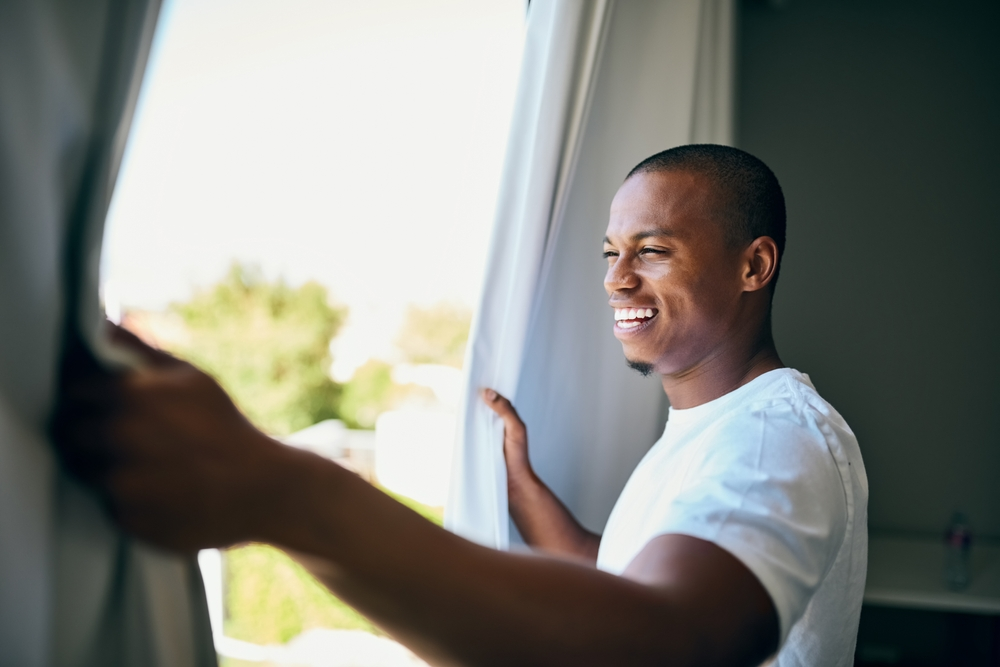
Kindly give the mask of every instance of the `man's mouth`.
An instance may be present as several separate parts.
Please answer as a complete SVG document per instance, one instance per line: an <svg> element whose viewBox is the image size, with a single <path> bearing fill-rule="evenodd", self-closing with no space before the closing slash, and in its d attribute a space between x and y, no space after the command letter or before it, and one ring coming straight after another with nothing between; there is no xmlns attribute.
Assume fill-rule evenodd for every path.
<svg viewBox="0 0 1000 667"><path fill-rule="evenodd" d="M641 326L647 323L659 313L656 309L648 308L615 308L615 314L616 328L623 329L633 329Z"/></svg>

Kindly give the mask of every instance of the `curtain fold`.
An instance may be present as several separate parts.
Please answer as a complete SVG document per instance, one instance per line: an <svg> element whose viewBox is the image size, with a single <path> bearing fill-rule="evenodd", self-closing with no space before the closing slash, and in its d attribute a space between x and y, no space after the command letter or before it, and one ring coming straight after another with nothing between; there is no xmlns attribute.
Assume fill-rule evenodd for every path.
<svg viewBox="0 0 1000 667"><path fill-rule="evenodd" d="M536 470L589 529L601 532L616 498L636 463L662 431L667 405L659 382L628 371L612 331L613 319L602 284L605 267L600 251L611 199L629 169L645 157L663 149L696 141L732 143L734 4L731 0L631 0L624 2L536 0L530 5L524 58L481 299L471 333L466 362L467 381L445 525L461 535L495 548L507 548L512 538L507 514L506 477L502 453L502 425L476 396L480 387L493 387L512 400L528 427L531 459Z"/></svg>
<svg viewBox="0 0 1000 667"><path fill-rule="evenodd" d="M94 496L63 473L50 448L46 427L57 389L60 359L67 346L83 345L105 364L124 363L99 335L103 317L96 291L103 224L158 16L159 0L81 0L70 2L15 0L0 5L0 313L0 522L0 665L140 665L168 666L216 664L200 580L190 561L162 553L122 536L112 524Z"/></svg>
<svg viewBox="0 0 1000 667"><path fill-rule="evenodd" d="M551 260L549 246L571 179L608 16L610 0L567 0L531 3L522 67L485 276L486 289L473 323L466 363L467 378L459 440L445 522L450 529L482 544L503 548L508 546L505 466L502 459L502 427L478 398L477 389L490 386L515 401L521 362L524 354L537 285Z"/></svg>

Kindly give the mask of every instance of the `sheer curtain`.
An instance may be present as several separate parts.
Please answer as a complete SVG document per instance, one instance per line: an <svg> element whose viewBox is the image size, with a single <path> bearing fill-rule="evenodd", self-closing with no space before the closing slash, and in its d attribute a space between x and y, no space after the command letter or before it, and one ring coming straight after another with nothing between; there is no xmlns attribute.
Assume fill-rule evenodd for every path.
<svg viewBox="0 0 1000 667"><path fill-rule="evenodd" d="M734 0L533 0L530 6L524 59L481 300L471 335L467 361L467 385L445 524L453 531L487 545L507 549L511 540L502 449L502 425L476 397L479 387L492 387L510 398L528 426L531 457L536 470L587 527L600 533L616 499L634 466L663 430L667 404L658 380L640 377L625 366L602 284L606 264L600 253L610 202L628 170L646 156L670 147L694 142L733 143Z"/></svg>
<svg viewBox="0 0 1000 667"><path fill-rule="evenodd" d="M116 360L99 335L103 316L97 296L97 272L103 223L137 96L159 9L158 0L13 0L0 3L0 320L0 664L24 666L208 665L216 663L201 584L192 563L128 540L115 529L93 495L65 475L51 449L45 425L55 396L61 354L68 344L85 345L108 364Z"/></svg>

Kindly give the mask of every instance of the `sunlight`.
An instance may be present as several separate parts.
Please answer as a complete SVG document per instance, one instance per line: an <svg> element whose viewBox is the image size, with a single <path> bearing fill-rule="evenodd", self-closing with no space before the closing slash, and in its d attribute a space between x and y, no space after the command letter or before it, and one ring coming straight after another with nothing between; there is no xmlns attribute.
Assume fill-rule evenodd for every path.
<svg viewBox="0 0 1000 667"><path fill-rule="evenodd" d="M513 104L523 38L525 5L522 0L333 1L167 0L163 10L106 226L101 278L106 312L149 341L195 361L214 375L258 425L291 446L309 449L349 467L439 524L446 493L465 338L479 291ZM413 665L422 663L333 596L278 550L258 545L201 555L217 648L227 664Z"/></svg>

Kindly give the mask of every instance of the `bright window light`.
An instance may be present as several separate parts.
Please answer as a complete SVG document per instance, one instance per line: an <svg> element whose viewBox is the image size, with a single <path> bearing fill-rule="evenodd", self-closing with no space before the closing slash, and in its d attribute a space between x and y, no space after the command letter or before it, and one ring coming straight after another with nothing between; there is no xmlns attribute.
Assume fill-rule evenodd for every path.
<svg viewBox="0 0 1000 667"><path fill-rule="evenodd" d="M102 264L102 289L109 314L158 344L189 356L214 372L262 427L294 446L310 449L358 470L432 519L439 521L457 401L464 336L479 292L515 92L524 32L525 0L166 0L108 219ZM229 661L324 664L405 665L421 664L267 546L202 557L219 650ZM268 358L271 350L299 360L297 368ZM240 311L226 310L239 292Z"/></svg>

